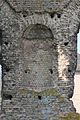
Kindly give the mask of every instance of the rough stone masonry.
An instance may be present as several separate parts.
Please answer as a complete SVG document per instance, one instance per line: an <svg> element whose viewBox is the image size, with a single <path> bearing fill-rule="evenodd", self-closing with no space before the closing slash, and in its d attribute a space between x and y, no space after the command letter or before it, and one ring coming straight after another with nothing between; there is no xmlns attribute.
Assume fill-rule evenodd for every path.
<svg viewBox="0 0 80 120"><path fill-rule="evenodd" d="M2 100L0 114L0 120L80 120L80 118L76 111L70 98L72 97L74 88L74 76L76 68L77 52L77 34L79 30L80 22L80 0L0 0L0 63L2 66Z"/></svg>

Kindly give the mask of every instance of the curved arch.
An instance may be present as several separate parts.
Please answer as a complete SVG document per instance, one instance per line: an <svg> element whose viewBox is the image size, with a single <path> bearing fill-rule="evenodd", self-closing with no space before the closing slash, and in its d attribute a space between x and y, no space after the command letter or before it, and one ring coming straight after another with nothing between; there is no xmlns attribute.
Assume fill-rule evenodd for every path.
<svg viewBox="0 0 80 120"><path fill-rule="evenodd" d="M46 27L45 25L39 24L33 24L28 27L27 28L23 33L23 38L30 39L42 39L49 38L53 39L53 34L50 28Z"/></svg>
<svg viewBox="0 0 80 120"><path fill-rule="evenodd" d="M52 27L53 21L48 14L44 15L46 14L41 15L35 14L31 16L29 16L26 18L23 17L23 14L22 17L21 17L26 26L26 28L30 26L30 25L39 24L45 25L47 27L52 30Z"/></svg>

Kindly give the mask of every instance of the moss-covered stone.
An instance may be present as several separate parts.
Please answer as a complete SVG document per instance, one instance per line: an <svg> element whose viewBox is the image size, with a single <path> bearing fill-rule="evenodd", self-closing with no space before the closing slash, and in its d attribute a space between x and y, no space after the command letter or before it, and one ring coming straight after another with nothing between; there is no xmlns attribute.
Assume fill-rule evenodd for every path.
<svg viewBox="0 0 80 120"><path fill-rule="evenodd" d="M61 120L80 120L80 114L72 112L67 114L66 114L59 119Z"/></svg>
<svg viewBox="0 0 80 120"><path fill-rule="evenodd" d="M40 95L45 96L56 96L57 97L58 96L59 98L60 95L56 89L54 88L50 88L52 89L43 90L45 91L37 92L32 90L24 89L19 89L18 92L20 95L26 95L30 93L31 94L33 95L31 96L36 96Z"/></svg>
<svg viewBox="0 0 80 120"><path fill-rule="evenodd" d="M49 97L47 96L51 97L55 97L55 99L57 99L59 103L63 103L65 100L64 96L63 96L54 88L50 88L52 89L48 89L41 92L37 92L32 90L24 89L19 89L18 92L19 96L22 96L27 97L29 94L33 97L42 96L42 97L46 96Z"/></svg>

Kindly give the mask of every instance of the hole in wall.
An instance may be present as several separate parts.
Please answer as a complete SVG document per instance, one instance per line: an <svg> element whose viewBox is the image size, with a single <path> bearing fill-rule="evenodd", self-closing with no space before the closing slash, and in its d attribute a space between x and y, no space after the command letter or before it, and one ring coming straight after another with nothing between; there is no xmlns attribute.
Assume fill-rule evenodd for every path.
<svg viewBox="0 0 80 120"><path fill-rule="evenodd" d="M54 17L56 13L54 12L52 13L50 13L50 17L53 18Z"/></svg>
<svg viewBox="0 0 80 120"><path fill-rule="evenodd" d="M74 87L70 88L69 87L69 91L70 91L68 95L68 97L70 100L73 96L73 91Z"/></svg>
<svg viewBox="0 0 80 120"><path fill-rule="evenodd" d="M26 71L25 69L25 73L28 73L27 69Z"/></svg>
<svg viewBox="0 0 80 120"><path fill-rule="evenodd" d="M27 17L28 13L28 11L23 11L22 13L24 18Z"/></svg>
<svg viewBox="0 0 80 120"><path fill-rule="evenodd" d="M7 94L3 94L3 99L6 100L12 100L13 96L12 98L12 95Z"/></svg>
<svg viewBox="0 0 80 120"><path fill-rule="evenodd" d="M23 17L26 17L25 13L24 15L23 13Z"/></svg>
<svg viewBox="0 0 80 120"><path fill-rule="evenodd" d="M27 69L23 72L27 73L30 73L30 69Z"/></svg>
<svg viewBox="0 0 80 120"><path fill-rule="evenodd" d="M3 43L6 45L8 45L8 42L6 41Z"/></svg>
<svg viewBox="0 0 80 120"><path fill-rule="evenodd" d="M17 84L12 84L12 86L15 86Z"/></svg>
<svg viewBox="0 0 80 120"><path fill-rule="evenodd" d="M42 98L42 96L39 95L38 98L40 101Z"/></svg>
<svg viewBox="0 0 80 120"><path fill-rule="evenodd" d="M64 45L67 46L69 42L65 42Z"/></svg>
<svg viewBox="0 0 80 120"><path fill-rule="evenodd" d="M69 67L68 70L69 74L71 71L71 69Z"/></svg>
<svg viewBox="0 0 80 120"><path fill-rule="evenodd" d="M52 12L54 13L50 13L50 17L53 18L54 18L55 14L57 14L57 17L60 18L61 18L61 14L60 13Z"/></svg>
<svg viewBox="0 0 80 120"><path fill-rule="evenodd" d="M5 72L9 72L10 70L10 68L6 66L5 70L7 71Z"/></svg>
<svg viewBox="0 0 80 120"><path fill-rule="evenodd" d="M61 18L61 14L57 14L57 17L60 18Z"/></svg>
<svg viewBox="0 0 80 120"><path fill-rule="evenodd" d="M51 69L49 69L50 73L53 74L53 70Z"/></svg>

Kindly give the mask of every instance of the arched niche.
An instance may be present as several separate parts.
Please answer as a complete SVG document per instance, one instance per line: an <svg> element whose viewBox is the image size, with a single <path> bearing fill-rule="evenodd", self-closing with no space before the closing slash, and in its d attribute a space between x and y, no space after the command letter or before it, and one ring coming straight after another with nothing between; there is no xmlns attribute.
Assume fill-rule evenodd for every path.
<svg viewBox="0 0 80 120"><path fill-rule="evenodd" d="M52 38L53 40L53 35L51 29L50 29L44 25L40 24L35 24L37 25L33 24L35 25L31 25L24 31L23 36L24 38L29 39L39 39Z"/></svg>
<svg viewBox="0 0 80 120"><path fill-rule="evenodd" d="M27 87L30 90L34 90L39 92L40 91L45 90L45 89L54 87L55 83L56 80L57 82L58 77L57 62L58 56L57 51L57 47L56 42L53 36L52 32L49 28L45 26L40 24L35 24L37 25L31 25L24 31L23 35L23 39L21 43L22 49L23 68L23 86Z"/></svg>

